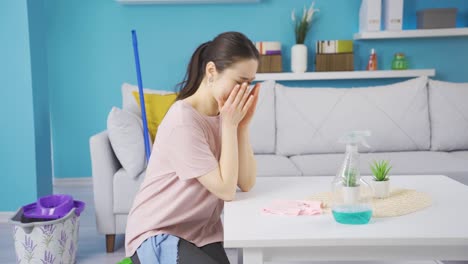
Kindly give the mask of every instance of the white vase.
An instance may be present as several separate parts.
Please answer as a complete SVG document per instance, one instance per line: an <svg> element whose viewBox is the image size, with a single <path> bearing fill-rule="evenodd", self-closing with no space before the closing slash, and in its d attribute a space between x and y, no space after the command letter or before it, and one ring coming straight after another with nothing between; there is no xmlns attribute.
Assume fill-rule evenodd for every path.
<svg viewBox="0 0 468 264"><path fill-rule="evenodd" d="M390 180L382 181L375 181L374 179L373 183L374 191L374 196L378 198L385 198L389 197L390 191Z"/></svg>
<svg viewBox="0 0 468 264"><path fill-rule="evenodd" d="M303 44L297 44L292 47L291 52L291 68L292 72L297 73L302 73L306 72L307 68L307 63L308 57L307 59L308 54L307 53L307 46Z"/></svg>

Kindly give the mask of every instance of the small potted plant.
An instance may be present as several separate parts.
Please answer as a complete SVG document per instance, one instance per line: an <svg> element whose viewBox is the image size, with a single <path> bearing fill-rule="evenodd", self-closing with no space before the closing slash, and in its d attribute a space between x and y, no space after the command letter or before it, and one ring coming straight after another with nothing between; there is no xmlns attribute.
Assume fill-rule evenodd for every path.
<svg viewBox="0 0 468 264"><path fill-rule="evenodd" d="M292 47L291 52L291 70L296 73L301 73L306 72L307 68L307 47L304 43L307 35L311 27L315 12L319 11L318 9L314 9L314 1L308 9L304 6L301 18L297 20L295 9L292 11L291 18L294 25L295 39L296 44Z"/></svg>
<svg viewBox="0 0 468 264"><path fill-rule="evenodd" d="M388 161L386 160L382 160L380 161L375 161L371 164L370 168L371 168L373 174L373 178L374 196L378 198L385 198L389 196L390 190L390 183L389 176L388 174L392 167L390 166Z"/></svg>
<svg viewBox="0 0 468 264"><path fill-rule="evenodd" d="M359 183L357 181L357 170L355 169L351 169L351 168L346 170L343 176L343 199L345 204L354 204L358 202L359 201L360 189Z"/></svg>

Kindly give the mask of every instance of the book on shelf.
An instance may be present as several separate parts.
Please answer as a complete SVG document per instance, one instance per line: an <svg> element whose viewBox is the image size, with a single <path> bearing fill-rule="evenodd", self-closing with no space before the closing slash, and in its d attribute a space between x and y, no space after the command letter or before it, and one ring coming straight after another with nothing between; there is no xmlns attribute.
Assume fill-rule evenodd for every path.
<svg viewBox="0 0 468 264"><path fill-rule="evenodd" d="M317 41L316 42L316 54L326 54L345 53L353 53L353 40L319 40Z"/></svg>

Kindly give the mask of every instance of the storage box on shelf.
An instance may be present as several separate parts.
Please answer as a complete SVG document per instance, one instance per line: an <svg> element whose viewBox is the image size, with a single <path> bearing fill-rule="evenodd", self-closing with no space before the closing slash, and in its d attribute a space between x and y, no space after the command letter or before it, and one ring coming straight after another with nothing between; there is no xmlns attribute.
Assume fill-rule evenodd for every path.
<svg viewBox="0 0 468 264"><path fill-rule="evenodd" d="M456 22L457 8L435 8L433 9L429 9L421 10L417 12L417 29L425 29L448 28L456 28Z"/></svg>
<svg viewBox="0 0 468 264"><path fill-rule="evenodd" d="M282 72L282 59L281 46L281 42L275 41L261 41L255 43L257 49L260 55L260 58L257 72L262 73L275 73Z"/></svg>
<svg viewBox="0 0 468 264"><path fill-rule="evenodd" d="M353 71L354 67L353 40L322 40L316 42L315 70L315 71L319 72L332 71Z"/></svg>
<svg viewBox="0 0 468 264"><path fill-rule="evenodd" d="M282 72L282 55L280 54L278 55L260 55L260 59L258 68L257 72L260 73L275 73Z"/></svg>

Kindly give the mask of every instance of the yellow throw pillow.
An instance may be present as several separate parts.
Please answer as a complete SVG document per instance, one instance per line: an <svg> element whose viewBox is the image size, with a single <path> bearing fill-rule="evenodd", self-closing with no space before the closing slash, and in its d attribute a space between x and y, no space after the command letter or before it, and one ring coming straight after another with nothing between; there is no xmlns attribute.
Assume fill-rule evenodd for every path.
<svg viewBox="0 0 468 264"><path fill-rule="evenodd" d="M146 115L148 124L148 128L151 140L151 142L154 142L158 127L163 119L165 115L173 103L175 102L177 95L176 93L168 94L151 94L145 93L144 96ZM140 97L138 91L133 91L132 93L138 104L140 107Z"/></svg>

